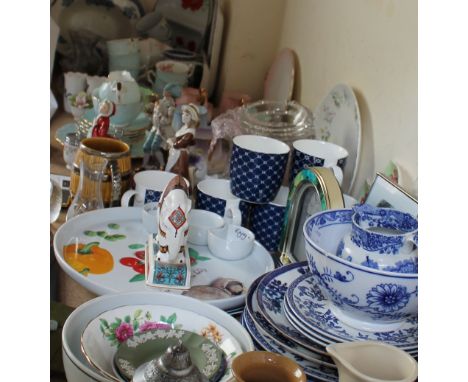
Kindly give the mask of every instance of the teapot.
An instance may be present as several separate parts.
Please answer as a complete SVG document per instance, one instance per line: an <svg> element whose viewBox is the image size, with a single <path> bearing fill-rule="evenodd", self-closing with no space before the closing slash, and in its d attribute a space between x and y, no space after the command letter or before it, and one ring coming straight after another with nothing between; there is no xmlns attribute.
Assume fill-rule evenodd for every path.
<svg viewBox="0 0 468 382"><path fill-rule="evenodd" d="M113 102L117 105L122 104L132 104L140 102L141 100L140 90L138 84L128 71L114 71L109 73L108 77L108 81L104 82L98 89L97 94L101 100L107 99Z"/></svg>

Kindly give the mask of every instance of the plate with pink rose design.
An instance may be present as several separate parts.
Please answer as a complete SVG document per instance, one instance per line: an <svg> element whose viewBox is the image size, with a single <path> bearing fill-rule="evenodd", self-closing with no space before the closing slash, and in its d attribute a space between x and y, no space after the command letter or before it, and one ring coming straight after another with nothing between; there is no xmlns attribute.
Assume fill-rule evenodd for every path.
<svg viewBox="0 0 468 382"><path fill-rule="evenodd" d="M157 305L127 305L104 312L89 322L81 335L81 349L88 362L102 374L113 381L122 381L121 377L115 373L114 362L114 357L121 344L134 335L143 333L150 330L159 329L181 329L192 332L205 337L217 345L226 355L227 367L225 375L219 381L228 381L231 376L230 366L233 358L244 351L232 333L216 322L193 312L171 306Z"/></svg>

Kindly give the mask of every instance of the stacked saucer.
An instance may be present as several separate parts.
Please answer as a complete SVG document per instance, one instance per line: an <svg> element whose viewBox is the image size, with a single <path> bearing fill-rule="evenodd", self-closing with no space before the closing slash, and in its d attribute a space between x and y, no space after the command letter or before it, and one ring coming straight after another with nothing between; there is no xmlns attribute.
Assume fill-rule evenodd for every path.
<svg viewBox="0 0 468 382"><path fill-rule="evenodd" d="M417 317L407 319L396 329L385 331L365 331L354 328L341 321L333 312L332 305L322 293L315 276L310 273L307 261L284 266L262 276L252 284L247 296L246 306L242 318L242 322L253 338L257 347L282 354L290 357L303 367L307 375L313 380L328 381L338 381L338 376L336 366L324 348L331 343L370 340L383 341L407 351L410 355L417 357L418 352L417 323Z"/></svg>

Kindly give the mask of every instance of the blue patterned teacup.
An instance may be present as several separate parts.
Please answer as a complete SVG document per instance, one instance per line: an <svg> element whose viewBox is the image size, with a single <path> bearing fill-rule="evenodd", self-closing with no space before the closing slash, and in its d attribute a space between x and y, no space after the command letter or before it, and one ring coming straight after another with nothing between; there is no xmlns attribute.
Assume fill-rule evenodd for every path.
<svg viewBox="0 0 468 382"><path fill-rule="evenodd" d="M346 160L348 156L348 151L342 147L329 142L309 139L303 139L293 142L294 149L290 174L290 181L292 181L299 172L305 168L310 167L324 167L331 168L340 184L341 184L343 177L343 171L346 164Z"/></svg>
<svg viewBox="0 0 468 382"><path fill-rule="evenodd" d="M251 220L251 231L255 234L256 240L260 242L268 251L272 252L277 250L281 236L283 222L287 201L289 191L288 187L282 186L272 202L265 204L254 205L252 209Z"/></svg>
<svg viewBox="0 0 468 382"><path fill-rule="evenodd" d="M160 197L165 188L170 181L176 175L170 172L155 170L140 171L134 176L135 188L134 190L129 190L124 193L121 200L121 205L124 207L128 207L133 196L135 196L133 204L135 206L142 206L148 203L155 202L159 202ZM189 183L186 179L187 185L189 185Z"/></svg>
<svg viewBox="0 0 468 382"><path fill-rule="evenodd" d="M417 243L418 229L418 222L412 215L397 210L386 208L378 208L365 204L354 207L351 232L344 237L337 250L337 256L341 257L364 266L391 272L408 273L418 273Z"/></svg>
<svg viewBox="0 0 468 382"><path fill-rule="evenodd" d="M286 168L290 149L288 145L278 140L264 136L248 135L240 135L233 138L233 149L230 164L231 190L234 195L248 202L261 204L270 202L276 195L281 185Z"/></svg>
<svg viewBox="0 0 468 382"><path fill-rule="evenodd" d="M247 203L234 196L230 190L230 181L225 179L205 179L197 184L196 203L196 208L213 212L223 217L226 217L232 224L245 226L247 224L250 207Z"/></svg>

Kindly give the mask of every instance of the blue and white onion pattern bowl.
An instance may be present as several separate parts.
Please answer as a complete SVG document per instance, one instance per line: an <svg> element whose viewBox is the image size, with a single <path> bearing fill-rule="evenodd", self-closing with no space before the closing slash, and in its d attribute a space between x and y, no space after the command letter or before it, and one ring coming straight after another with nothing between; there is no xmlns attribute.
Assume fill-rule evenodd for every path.
<svg viewBox="0 0 468 382"><path fill-rule="evenodd" d="M233 140L233 149L230 164L231 192L240 199L253 203L263 204L272 201L279 190L281 186L286 169L290 150L288 145L278 140L264 136L248 135L238 135Z"/></svg>
<svg viewBox="0 0 468 382"><path fill-rule="evenodd" d="M353 208L354 212L352 219L352 228L350 233L344 237L338 247L336 255L352 262L368 267L391 272L406 273L418 273L418 251L417 247L418 227L418 221L411 215L391 208L378 208L364 204Z"/></svg>
<svg viewBox="0 0 468 382"><path fill-rule="evenodd" d="M396 328L408 317L417 315L418 307L418 275L413 273L401 273L384 271L356 264L336 256L338 246L344 236L350 233L352 216L354 212L351 208L319 212L308 218L304 224L303 231L305 239L306 253L311 274L317 275L322 291L332 303L330 307L338 318L347 324L358 329L367 330L374 330Z"/></svg>

